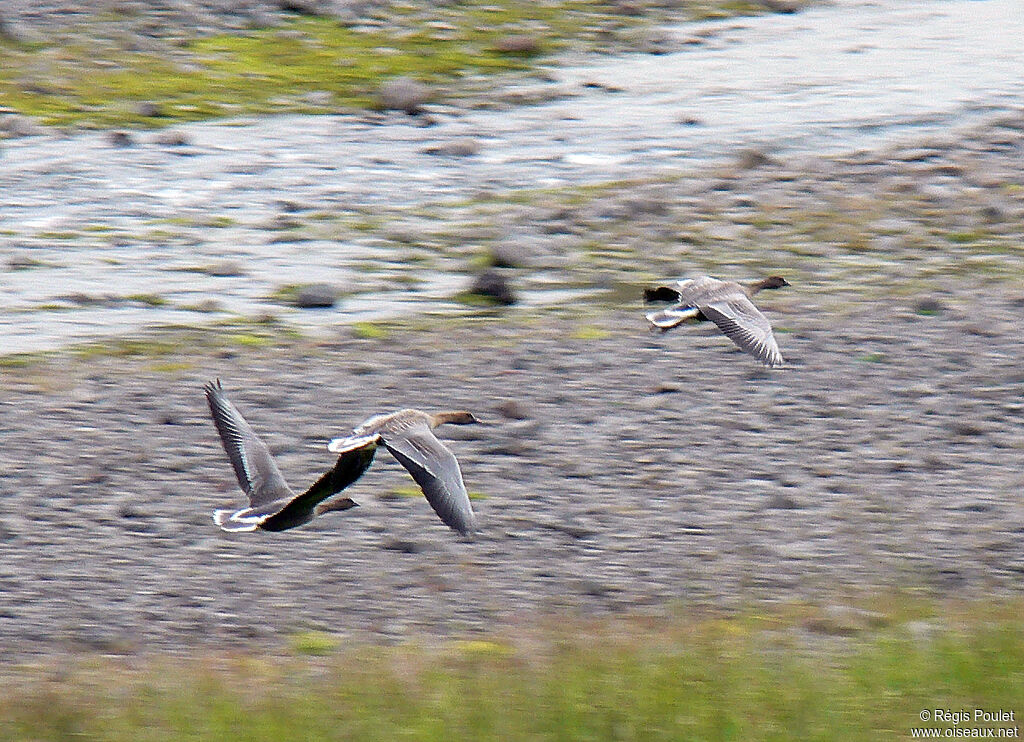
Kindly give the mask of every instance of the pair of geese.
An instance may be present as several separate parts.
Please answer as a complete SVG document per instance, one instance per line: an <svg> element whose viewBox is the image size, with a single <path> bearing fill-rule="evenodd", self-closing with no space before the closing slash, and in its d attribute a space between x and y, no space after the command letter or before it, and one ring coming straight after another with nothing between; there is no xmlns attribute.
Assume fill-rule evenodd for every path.
<svg viewBox="0 0 1024 742"><path fill-rule="evenodd" d="M330 440L328 450L339 455L336 464L305 491L297 495L285 481L267 447L227 397L218 380L204 386L211 415L240 486L249 498L249 506L238 510L217 509L213 521L225 531L280 531L303 525L322 513L347 510L358 505L348 497L329 499L357 481L371 465L378 447L384 446L409 472L440 519L452 529L466 536L475 531L475 517L456 457L433 433L433 429L442 424L471 424L481 422L467 411L452 411L433 414L411 409L371 417L355 428L349 436ZM704 276L647 289L644 296L646 302L670 302L666 308L645 315L652 327L665 331L689 321L711 321L740 348L770 367L783 363L770 323L750 300L762 289L778 289L790 284L776 275L747 285Z"/></svg>

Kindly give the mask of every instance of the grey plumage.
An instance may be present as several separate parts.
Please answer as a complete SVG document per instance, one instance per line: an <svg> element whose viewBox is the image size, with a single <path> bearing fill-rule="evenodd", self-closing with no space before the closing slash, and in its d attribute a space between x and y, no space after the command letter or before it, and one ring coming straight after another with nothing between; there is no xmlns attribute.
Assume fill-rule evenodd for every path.
<svg viewBox="0 0 1024 742"><path fill-rule="evenodd" d="M751 301L751 297L764 289L773 289L790 285L782 278L776 275L748 285L702 276L656 287L645 291L646 302L669 301L673 304L661 310L649 313L645 316L653 327L666 331L688 320L710 320L739 347L770 367L781 365L783 359L769 322Z"/></svg>
<svg viewBox="0 0 1024 742"><path fill-rule="evenodd" d="M435 437L432 428L445 423L467 424L478 421L468 412L447 412L431 414L412 409L405 409L398 412L371 417L356 428L351 436L332 440L328 446L330 451L339 453L348 450L360 440L372 437L383 444L407 470L420 487L432 508L446 525L463 534L471 533L476 527L475 517L458 462L453 453Z"/></svg>

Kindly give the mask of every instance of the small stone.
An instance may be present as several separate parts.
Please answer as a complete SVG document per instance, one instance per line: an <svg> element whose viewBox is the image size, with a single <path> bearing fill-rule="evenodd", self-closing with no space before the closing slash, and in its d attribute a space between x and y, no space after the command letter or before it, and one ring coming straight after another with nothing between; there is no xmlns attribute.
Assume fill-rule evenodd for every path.
<svg viewBox="0 0 1024 742"><path fill-rule="evenodd" d="M972 437L984 435L986 431L985 428L971 421L960 419L949 424L949 429L956 435L966 437Z"/></svg>
<svg viewBox="0 0 1024 742"><path fill-rule="evenodd" d="M803 0L761 0L761 4L767 9L774 12L785 14L790 14L795 13L803 9L804 5Z"/></svg>
<svg viewBox="0 0 1024 742"><path fill-rule="evenodd" d="M775 164L775 160L762 151L753 148L741 151L737 157L736 162L737 167L743 170L750 170L772 164Z"/></svg>
<svg viewBox="0 0 1024 742"><path fill-rule="evenodd" d="M517 243L511 242L504 242L491 247L491 263L494 267L501 268L520 268L529 264L531 260L531 256L530 252Z"/></svg>
<svg viewBox="0 0 1024 742"><path fill-rule="evenodd" d="M222 311L223 307L217 300L208 298L198 302L190 308L193 311L204 313L212 313Z"/></svg>
<svg viewBox="0 0 1024 742"><path fill-rule="evenodd" d="M222 260L203 267L202 272L213 277L235 277L245 275L246 271L244 267L240 262L232 260Z"/></svg>
<svg viewBox="0 0 1024 742"><path fill-rule="evenodd" d="M786 495L776 494L769 498L765 506L766 509L778 509L785 510L800 509L802 506L792 498Z"/></svg>
<svg viewBox="0 0 1024 742"><path fill-rule="evenodd" d="M487 298L500 305L511 305L516 303L518 299L515 293L503 275L496 270L488 270L478 275L469 288L469 293Z"/></svg>
<svg viewBox="0 0 1024 742"><path fill-rule="evenodd" d="M14 138L18 137L37 136L43 134L45 130L30 117L15 113L7 113L0 116L0 132Z"/></svg>
<svg viewBox="0 0 1024 742"><path fill-rule="evenodd" d="M945 307L942 302L934 298L929 297L921 299L915 303L914 307L915 313L926 315L932 315L943 311Z"/></svg>
<svg viewBox="0 0 1024 742"><path fill-rule="evenodd" d="M295 306L302 308L329 308L334 306L338 297L338 291L332 285L321 283L305 285L298 289L295 295L294 302Z"/></svg>
<svg viewBox="0 0 1024 742"><path fill-rule="evenodd" d="M643 7L638 3L631 0L619 0L613 4L612 10L618 14L632 17L641 16L643 13Z"/></svg>
<svg viewBox="0 0 1024 742"><path fill-rule="evenodd" d="M506 418L516 420L524 420L530 417L525 405L521 402L517 400L507 400L498 404L495 409Z"/></svg>
<svg viewBox="0 0 1024 742"><path fill-rule="evenodd" d="M416 554L424 551L423 545L410 539L396 538L392 538L382 542L382 548L386 550L409 554Z"/></svg>
<svg viewBox="0 0 1024 742"><path fill-rule="evenodd" d="M676 49L679 43L677 39L667 31L659 29L649 29L640 33L636 43L637 50L644 53L655 55L659 55L666 54Z"/></svg>
<svg viewBox="0 0 1024 742"><path fill-rule="evenodd" d="M428 147L421 150L423 153L438 156L461 157L467 157L475 155L479 152L480 146L477 140L466 138Z"/></svg>
<svg viewBox="0 0 1024 742"><path fill-rule="evenodd" d="M125 148L133 146L135 142L134 138L128 132L122 131L113 131L109 133L107 138L109 143L113 146Z"/></svg>
<svg viewBox="0 0 1024 742"><path fill-rule="evenodd" d="M538 53L540 49L540 44L538 38L529 34L513 34L499 38L495 43L494 47L498 52L514 54L529 55Z"/></svg>
<svg viewBox="0 0 1024 742"><path fill-rule="evenodd" d="M411 115L419 114L422 110L422 106L433 98L433 90L428 86L414 79L402 76L385 81L380 87L378 93L378 99L382 108L386 110L399 110Z"/></svg>
<svg viewBox="0 0 1024 742"><path fill-rule="evenodd" d="M158 104L151 102L141 102L135 106L135 111L137 115L148 118L151 118L163 116L162 110Z"/></svg>
<svg viewBox="0 0 1024 742"><path fill-rule="evenodd" d="M26 253L17 253L12 255L7 259L6 264L7 269L13 271L27 270L43 266L44 262L32 257Z"/></svg>
<svg viewBox="0 0 1024 742"><path fill-rule="evenodd" d="M154 140L157 144L165 146L182 147L191 144L188 138L184 133L177 131L165 131L157 135Z"/></svg>

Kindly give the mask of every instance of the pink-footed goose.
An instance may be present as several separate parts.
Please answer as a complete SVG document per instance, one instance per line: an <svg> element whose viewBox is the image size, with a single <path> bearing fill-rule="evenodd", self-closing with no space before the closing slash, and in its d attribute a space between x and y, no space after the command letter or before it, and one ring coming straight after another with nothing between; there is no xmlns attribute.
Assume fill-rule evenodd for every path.
<svg viewBox="0 0 1024 742"><path fill-rule="evenodd" d="M331 441L328 448L339 455L335 465L304 492L297 495L286 483L266 446L224 394L219 380L205 385L206 398L222 443L242 488L249 498L249 507L234 510L221 508L214 513L214 522L225 531L281 531L308 523L319 514L356 507L357 503L346 497L324 502L356 481L371 466L378 444L383 443L410 472L441 519L452 528L465 535L475 530L475 519L457 461L452 453L432 435L432 428L446 422L465 424L479 422L468 412L444 412L432 415L413 409L370 418L357 428L350 437Z"/></svg>
<svg viewBox="0 0 1024 742"><path fill-rule="evenodd" d="M745 284L703 276L697 278L687 279L645 290L644 297L646 302L671 301L671 306L645 315L653 327L666 331L688 320L697 321L710 320L739 347L770 367L780 365L783 360L769 322L750 299L763 289L776 289L791 285L781 276L772 276L759 281Z"/></svg>
<svg viewBox="0 0 1024 742"><path fill-rule="evenodd" d="M479 422L470 412L455 411L432 414L413 409L404 409L396 412L371 417L353 430L351 436L333 439L328 445L329 451L343 455L383 444L408 471L420 487L429 503L443 522L460 533L467 534L475 530L475 517L458 462L453 453L434 436L433 429L444 423L470 424Z"/></svg>

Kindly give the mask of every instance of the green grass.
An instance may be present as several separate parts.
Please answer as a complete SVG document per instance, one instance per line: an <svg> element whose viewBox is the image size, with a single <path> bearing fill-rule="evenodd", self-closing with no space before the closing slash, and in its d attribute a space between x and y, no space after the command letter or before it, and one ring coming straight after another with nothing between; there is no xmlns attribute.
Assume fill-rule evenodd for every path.
<svg viewBox="0 0 1024 742"><path fill-rule="evenodd" d="M0 98L7 107L35 117L43 124L105 127L138 126L157 127L176 122L274 112L324 113L342 108L374 106L377 87L388 78L406 74L427 82L449 84L466 76L527 70L540 58L574 45L596 50L630 48L618 34L654 21L680 21L680 9L691 19L765 12L764 3L744 0L695 0L678 9L651 9L650 17L638 18L615 13L609 3L572 0L469 0L416 8L396 4L389 10L386 28L349 27L326 18L296 16L279 27L164 42L167 48L135 49L121 27L130 25L133 18L115 13L96 14L42 42L21 44L0 39ZM505 35L527 33L536 39L536 53L501 51L499 42Z"/></svg>
<svg viewBox="0 0 1024 742"><path fill-rule="evenodd" d="M82 33L53 44L22 45L0 44L0 97L9 107L40 118L43 123L63 125L76 123L99 126L159 126L174 122L269 112L323 112L326 108L302 97L311 92L329 92L331 101L327 108L373 106L375 90L384 79L407 74L429 82L443 82L466 74L522 70L532 63L522 55L499 52L493 42L528 21L537 25L543 48L553 50L606 14L579 0L537 5L520 0L496 0L492 3L461 3L459 8L434 12L456 28L441 34L411 16L400 33L353 29L323 18L299 17L278 28L194 39L166 53L125 49ZM158 104L159 116L147 116L137 106L145 101Z"/></svg>
<svg viewBox="0 0 1024 742"><path fill-rule="evenodd" d="M289 656L228 656L119 662L111 659L64 660L57 674L36 668L6 673L0 683L0 739L128 741L144 737L153 740L461 740L486 741L658 740L814 740L831 741L906 739L925 708L1020 710L1024 692L1024 627L1020 600L1008 603L945 605L896 609L851 638L822 637L807 630L813 610L799 607L727 617L694 615L668 620L636 619L600 624L562 617L545 628L521 628L511 638L493 637L451 642L442 646L352 647L334 635L311 631L294 635ZM905 622L914 616L932 627L924 634Z"/></svg>
<svg viewBox="0 0 1024 742"><path fill-rule="evenodd" d="M388 338L391 334L387 327L379 323L364 321L352 323L351 332L354 337L361 339L379 340Z"/></svg>

